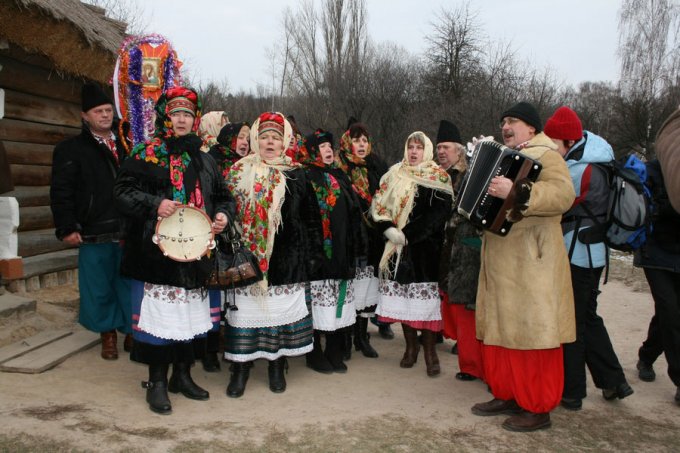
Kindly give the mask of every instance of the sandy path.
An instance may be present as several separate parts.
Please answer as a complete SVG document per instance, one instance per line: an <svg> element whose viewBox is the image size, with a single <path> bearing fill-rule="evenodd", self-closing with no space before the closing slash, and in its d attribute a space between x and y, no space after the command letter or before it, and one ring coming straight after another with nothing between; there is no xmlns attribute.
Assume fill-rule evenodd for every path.
<svg viewBox="0 0 680 453"><path fill-rule="evenodd" d="M509 433L500 428L503 417L478 418L469 413L472 404L490 399L484 383L456 381L454 374L458 371L457 358L449 353L451 341L438 346L443 372L439 378L427 378L422 356L413 370L400 369L398 363L403 351L403 339L396 328L397 338L389 342L373 334L373 342L381 358L368 359L354 353L347 374L320 375L304 367L304 358L291 359L287 392L273 395L267 388L266 363L258 360L243 398L233 399L224 396L228 375L225 365L220 373L205 373L199 365L193 369L194 379L212 393L209 402L196 402L172 394L173 414L165 417L149 412L140 383L146 376L146 368L123 358L113 363L100 360L98 347L76 355L54 369L39 375L0 373L1 410L0 449L83 450L133 450L158 451L214 450L266 451L284 446L286 451L470 451L488 449L501 451L534 450L624 450L679 451L680 443L680 408L672 402L675 388L667 377L663 356L656 364L657 380L653 383L639 382L635 368L638 350L654 308L648 292L635 292L618 282L609 282L600 297L600 311L608 327L617 352L635 394L623 401L606 402L589 381L589 394L580 413L557 408L553 413L553 429L528 435Z"/></svg>

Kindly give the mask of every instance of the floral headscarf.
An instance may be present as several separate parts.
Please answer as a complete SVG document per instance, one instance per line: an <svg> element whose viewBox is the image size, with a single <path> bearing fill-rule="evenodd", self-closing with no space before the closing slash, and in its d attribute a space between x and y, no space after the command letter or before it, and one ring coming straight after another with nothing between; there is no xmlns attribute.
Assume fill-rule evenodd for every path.
<svg viewBox="0 0 680 453"><path fill-rule="evenodd" d="M366 136L368 140L368 145L366 153L366 157L370 156L372 149L372 144L371 137L363 126L354 124L341 136L339 152L336 160L339 167L349 176L355 191L358 195L369 203L372 201L372 195L369 184L368 171L365 159L354 154L352 143L352 135L359 133ZM355 130L358 126L359 130Z"/></svg>
<svg viewBox="0 0 680 453"><path fill-rule="evenodd" d="M198 132L199 137L203 140L203 144L201 148L202 151L206 152L217 143L217 137L221 129L228 121L228 117L224 111L211 111L202 116Z"/></svg>
<svg viewBox="0 0 680 453"><path fill-rule="evenodd" d="M381 179L379 189L373 198L370 213L376 222L387 221L393 223L397 229L402 230L407 223L414 204L414 199L419 185L453 195L449 174L433 161L433 146L431 140L423 133L418 131L409 135L406 141L403 160L392 166ZM403 246L387 241L379 267L381 277L390 277L389 266L391 258L396 255L395 270L398 265ZM424 140L424 151L422 163L414 166L408 165L408 143L414 139Z"/></svg>
<svg viewBox="0 0 680 453"><path fill-rule="evenodd" d="M160 167L169 169L170 177L173 188L173 200L183 203L192 202L200 207L203 203L198 184L197 173L188 171L192 158L191 154L200 149L201 140L196 134L200 123L201 115L201 103L197 93L193 89L182 87L173 87L160 97L155 108L156 112L155 129L154 137L145 143L141 143L134 147L131 153L132 158L154 164ZM194 120L190 134L180 137L176 137L170 118L170 113L176 111L186 111L194 115ZM189 187L196 187L187 193L185 182L189 183ZM185 181L186 173L191 173L189 178Z"/></svg>
<svg viewBox="0 0 680 453"><path fill-rule="evenodd" d="M276 123L281 126L284 149L292 134L291 126L281 113L275 112L262 113L251 129L251 147L254 153L242 158L231 167L227 179L228 187L235 197L237 204L237 211L242 228L244 242L258 259L264 278L260 283L260 288L265 292L268 285L268 277L269 261L273 252L275 235L281 224L281 208L285 200L286 186L285 171L298 167L284 152L274 159L264 160L260 155L258 137L264 128L260 125L268 124L267 130L275 130Z"/></svg>

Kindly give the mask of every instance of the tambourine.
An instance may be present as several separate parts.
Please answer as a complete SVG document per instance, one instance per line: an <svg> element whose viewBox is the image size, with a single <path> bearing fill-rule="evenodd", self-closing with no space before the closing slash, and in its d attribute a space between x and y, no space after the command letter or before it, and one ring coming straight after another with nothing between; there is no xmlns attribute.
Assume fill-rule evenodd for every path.
<svg viewBox="0 0 680 453"><path fill-rule="evenodd" d="M156 226L155 233L152 238L153 242L158 245L165 256L175 261L186 262L200 260L209 250L214 248L216 244L212 230L212 221L204 211L189 205L179 205L174 213L170 216L159 220Z"/></svg>

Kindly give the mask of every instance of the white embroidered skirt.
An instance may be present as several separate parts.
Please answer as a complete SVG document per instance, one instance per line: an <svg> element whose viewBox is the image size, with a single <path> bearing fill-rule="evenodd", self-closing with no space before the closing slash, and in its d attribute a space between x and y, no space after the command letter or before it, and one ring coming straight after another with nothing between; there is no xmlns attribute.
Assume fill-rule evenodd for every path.
<svg viewBox="0 0 680 453"><path fill-rule="evenodd" d="M357 268L356 272L356 276L354 280L354 303L357 310L362 317L372 317L379 300L379 282L378 278L374 276L374 270L373 266L368 266L364 268Z"/></svg>
<svg viewBox="0 0 680 453"><path fill-rule="evenodd" d="M381 280L379 285L380 297L376 313L380 316L396 320L417 321L441 321L441 301L437 282L427 282L403 284L390 280Z"/></svg>
<svg viewBox="0 0 680 453"><path fill-rule="evenodd" d="M179 341L189 340L210 330L212 325L208 293L202 294L200 289L189 290L182 288L166 285L160 285L144 283L144 293L141 304L138 328L143 331L160 338Z"/></svg>
<svg viewBox="0 0 680 453"><path fill-rule="evenodd" d="M270 286L265 296L257 296L257 284L235 290L235 304L238 310L226 310L226 320L232 327L270 327L288 324L298 321L309 314L305 301L305 291L303 282L289 285Z"/></svg>
<svg viewBox="0 0 680 453"><path fill-rule="evenodd" d="M356 317L356 308L354 304L354 284L353 280L345 280L345 289L342 288L343 280L318 280L309 283L313 323L314 329L331 332L354 324ZM344 299L339 307L339 299L344 291Z"/></svg>

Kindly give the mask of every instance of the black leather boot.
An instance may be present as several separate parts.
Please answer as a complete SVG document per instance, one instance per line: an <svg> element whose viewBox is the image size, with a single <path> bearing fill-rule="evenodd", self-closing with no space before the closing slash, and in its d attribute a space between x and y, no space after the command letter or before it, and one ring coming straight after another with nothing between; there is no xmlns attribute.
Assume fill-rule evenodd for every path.
<svg viewBox="0 0 680 453"><path fill-rule="evenodd" d="M251 362L233 362L230 368L231 374L226 393L228 397L239 398L244 394L247 382L249 378L249 373L253 363Z"/></svg>
<svg viewBox="0 0 680 453"><path fill-rule="evenodd" d="M285 378L284 373L288 369L288 365L287 361L285 357L281 357L277 359L269 362L268 368L269 386L271 391L275 393L283 393L286 389L286 382Z"/></svg>
<svg viewBox="0 0 680 453"><path fill-rule="evenodd" d="M352 334L348 331L344 333L343 338L343 359L346 361L350 360L352 355L352 350L353 346L352 341Z"/></svg>
<svg viewBox="0 0 680 453"><path fill-rule="evenodd" d="M218 356L218 352L206 352L204 357L201 359L203 368L207 372L216 372L220 371L221 367Z"/></svg>
<svg viewBox="0 0 680 453"><path fill-rule="evenodd" d="M394 339L394 334L389 323L378 323L379 333L382 339L390 340Z"/></svg>
<svg viewBox="0 0 680 453"><path fill-rule="evenodd" d="M377 358L378 354L376 350L372 347L369 341L370 336L367 331L368 322L368 318L366 318L359 316L355 325L355 331L354 344L357 351L361 351L365 357L373 358Z"/></svg>
<svg viewBox="0 0 680 453"><path fill-rule="evenodd" d="M147 389L146 394L146 399L150 409L154 412L165 415L171 413L172 409L167 390L168 382L167 380L168 364L160 365L149 365L149 381L142 381L142 387Z"/></svg>
<svg viewBox="0 0 680 453"><path fill-rule="evenodd" d="M331 374L334 370L334 368L324 354L321 345L321 336L319 330L314 330L313 337L313 350L306 354L306 366L316 371L325 374ZM328 348L329 335L326 335L327 346Z"/></svg>
<svg viewBox="0 0 680 453"><path fill-rule="evenodd" d="M324 354L332 368L332 371L339 373L347 373L347 367L343 360L343 349L344 333L326 333L326 348Z"/></svg>
<svg viewBox="0 0 680 453"><path fill-rule="evenodd" d="M207 332L205 343L205 354L201 360L204 371L209 372L216 372L220 370L221 366L219 358L220 344L220 331L214 331L212 330Z"/></svg>
<svg viewBox="0 0 680 453"><path fill-rule="evenodd" d="M190 364L183 362L175 362L173 365L173 371L168 386L168 391L175 393L180 393L188 398L196 400L209 400L209 392L198 386L191 377L190 372Z"/></svg>

